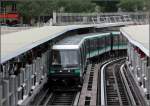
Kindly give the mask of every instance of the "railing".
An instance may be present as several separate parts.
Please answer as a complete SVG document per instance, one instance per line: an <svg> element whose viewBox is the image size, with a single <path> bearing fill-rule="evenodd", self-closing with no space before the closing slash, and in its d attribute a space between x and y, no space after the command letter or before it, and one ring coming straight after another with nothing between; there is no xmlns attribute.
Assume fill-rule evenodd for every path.
<svg viewBox="0 0 150 106"><path fill-rule="evenodd" d="M147 12L119 12L115 13L53 13L53 24L56 25L66 25L83 24L95 24L106 23L123 22L127 22L131 21L135 24L148 24L149 22L149 13Z"/></svg>
<svg viewBox="0 0 150 106"><path fill-rule="evenodd" d="M127 15L121 15L119 16L100 16L96 18L92 18L94 24L107 23L114 23L127 22L132 22L132 19Z"/></svg>

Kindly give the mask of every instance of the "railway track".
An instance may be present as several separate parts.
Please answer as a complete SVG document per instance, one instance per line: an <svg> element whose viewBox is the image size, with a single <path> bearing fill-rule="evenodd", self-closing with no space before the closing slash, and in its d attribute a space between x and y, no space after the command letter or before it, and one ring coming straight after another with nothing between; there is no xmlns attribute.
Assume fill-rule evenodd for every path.
<svg viewBox="0 0 150 106"><path fill-rule="evenodd" d="M75 91L56 91L50 92L50 89L47 89L43 95L39 97L39 100L36 100L36 103L32 104L29 105L40 106L72 106L77 104L78 102L79 97L80 93L81 92Z"/></svg>
<svg viewBox="0 0 150 106"><path fill-rule="evenodd" d="M122 106L124 105L129 106L130 104L130 100L129 102L128 96L124 87L124 85L120 75L119 71L121 64L123 61L124 60L120 60L116 62L114 62L114 63L107 66L105 71L106 87L106 100L107 98L106 104L109 106ZM117 64L120 63L119 65Z"/></svg>
<svg viewBox="0 0 150 106"><path fill-rule="evenodd" d="M138 87L137 85L136 87L136 82L135 82L133 77L127 68L128 67L124 67L124 61L125 59L121 58L123 59L116 59L108 62L103 65L101 69L101 105L110 106L147 106L146 102L145 102L143 97L142 96Z"/></svg>
<svg viewBox="0 0 150 106"><path fill-rule="evenodd" d="M130 71L128 70L126 65L122 65L122 70L120 70L124 73L124 77L125 76L127 81L126 81L129 86L130 89L134 100L134 104L137 106L148 106L148 103L147 105L144 99L144 98L140 92L140 90L137 85L131 73L132 72L128 72Z"/></svg>
<svg viewBox="0 0 150 106"><path fill-rule="evenodd" d="M124 63L125 58L119 58L121 59L116 59L109 61L104 64L103 65L101 69L101 105L110 106L131 106L131 102L129 98L128 93L124 84L124 82L120 72L120 68L123 63Z"/></svg>
<svg viewBox="0 0 150 106"><path fill-rule="evenodd" d="M51 99L47 102L47 105L53 105L62 106L60 105L66 106L70 106L74 104L74 101L77 93L72 91L68 92L53 92Z"/></svg>

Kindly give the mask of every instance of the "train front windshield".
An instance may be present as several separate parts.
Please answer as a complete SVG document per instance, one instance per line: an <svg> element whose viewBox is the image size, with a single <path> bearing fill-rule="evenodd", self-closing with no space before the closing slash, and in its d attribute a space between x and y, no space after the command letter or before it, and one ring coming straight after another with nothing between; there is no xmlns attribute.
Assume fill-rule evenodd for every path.
<svg viewBox="0 0 150 106"><path fill-rule="evenodd" d="M77 50L53 50L53 60L52 65L61 65L63 67L77 67L78 65L78 54Z"/></svg>

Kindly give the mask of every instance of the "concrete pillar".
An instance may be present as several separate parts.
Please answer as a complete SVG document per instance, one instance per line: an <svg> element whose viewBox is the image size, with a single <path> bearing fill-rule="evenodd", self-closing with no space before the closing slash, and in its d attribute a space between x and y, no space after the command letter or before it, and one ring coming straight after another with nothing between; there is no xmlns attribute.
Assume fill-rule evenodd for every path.
<svg viewBox="0 0 150 106"><path fill-rule="evenodd" d="M36 72L36 68L35 63L36 65L36 60L33 60L32 69L33 67L32 72L34 75Z"/></svg>
<svg viewBox="0 0 150 106"><path fill-rule="evenodd" d="M25 69L26 75L25 84L26 82L26 90L25 95L28 95L30 90L30 82L31 78L30 71L30 66L31 65L27 64Z"/></svg>
<svg viewBox="0 0 150 106"><path fill-rule="evenodd" d="M147 92L148 90L147 94L147 98L149 101L150 103L150 66L148 66L147 69L148 72L147 77Z"/></svg>
<svg viewBox="0 0 150 106"><path fill-rule="evenodd" d="M9 85L10 91L9 89L11 96L10 94L10 98L9 96L11 106L16 106L17 103L16 103L15 99L16 95L15 97L15 92L16 88L15 83L16 79L15 81L16 76L15 75L11 75L10 78L9 83L10 81Z"/></svg>
<svg viewBox="0 0 150 106"><path fill-rule="evenodd" d="M146 67L146 65L145 61L146 63L145 58L140 59L142 60L142 71L141 69L142 73L140 74L142 74L141 78L143 87L144 89L145 81L144 80Z"/></svg>
<svg viewBox="0 0 150 106"><path fill-rule="evenodd" d="M21 74L20 72L17 76L17 86L20 87L21 85Z"/></svg>
<svg viewBox="0 0 150 106"><path fill-rule="evenodd" d="M139 66L137 69L137 76L138 84L141 80L141 76L140 78L141 75L140 72L141 74L141 68Z"/></svg>
<svg viewBox="0 0 150 106"><path fill-rule="evenodd" d="M35 83L36 77L36 60L33 60L32 69L33 74L32 77L32 85L34 86L36 82Z"/></svg>
<svg viewBox="0 0 150 106"><path fill-rule="evenodd" d="M128 53L129 61L131 64L131 46L129 42L128 44Z"/></svg>
<svg viewBox="0 0 150 106"><path fill-rule="evenodd" d="M5 104L6 106L10 106L9 102L10 104L9 99L9 80L3 80L3 85L4 89L3 90L5 101L6 99Z"/></svg>
<svg viewBox="0 0 150 106"><path fill-rule="evenodd" d="M21 84L22 86L25 81L25 68L21 68L21 77L22 81L21 79Z"/></svg>
<svg viewBox="0 0 150 106"><path fill-rule="evenodd" d="M0 106L2 106L2 98L3 100L2 96L3 90L2 92L3 88L2 90L2 85L0 83Z"/></svg>
<svg viewBox="0 0 150 106"><path fill-rule="evenodd" d="M138 67L138 53L136 51L135 54L136 52L135 57L135 74L134 72L136 79L137 77L137 73L138 69L137 71Z"/></svg>
<svg viewBox="0 0 150 106"><path fill-rule="evenodd" d="M140 56L141 55L137 54L137 79L141 78L140 77L140 73L141 69L140 64Z"/></svg>
<svg viewBox="0 0 150 106"><path fill-rule="evenodd" d="M87 17L83 17L83 23L86 24L88 20Z"/></svg>
<svg viewBox="0 0 150 106"><path fill-rule="evenodd" d="M18 84L17 80L18 82L17 76L15 76L14 81L14 91L15 101L14 99L15 103L15 106L17 105L18 101L18 93L17 88L18 90L17 82Z"/></svg>
<svg viewBox="0 0 150 106"><path fill-rule="evenodd" d="M39 70L39 81L40 81L42 77L43 65L42 61L43 57L43 53L42 56L39 60L39 67L40 65Z"/></svg>
<svg viewBox="0 0 150 106"><path fill-rule="evenodd" d="M133 72L134 77L136 77L136 57L135 53L136 53L132 47L132 60Z"/></svg>
<svg viewBox="0 0 150 106"><path fill-rule="evenodd" d="M46 62L46 58L47 52L45 52L42 56L42 67L41 68L42 72L42 76L45 76L45 72L47 64Z"/></svg>
<svg viewBox="0 0 150 106"><path fill-rule="evenodd" d="M57 22L57 16L56 12L53 12L53 24L54 26Z"/></svg>
<svg viewBox="0 0 150 106"><path fill-rule="evenodd" d="M97 15L97 22L98 24L102 22L100 21L100 15ZM94 21L95 21L95 20ZM95 23L95 22L94 22Z"/></svg>
<svg viewBox="0 0 150 106"><path fill-rule="evenodd" d="M41 58L39 57L38 56L36 63L36 71L37 75L36 80L38 83L40 80L40 62Z"/></svg>
<svg viewBox="0 0 150 106"><path fill-rule="evenodd" d="M144 59L143 64L143 69L144 67L143 72L143 81L144 89L146 89L146 85L147 81L146 74L147 69L146 62L147 64L146 59ZM144 91L145 93L147 92L145 91Z"/></svg>
<svg viewBox="0 0 150 106"><path fill-rule="evenodd" d="M133 67L133 47L131 45L131 53L130 51L131 55L131 63Z"/></svg>

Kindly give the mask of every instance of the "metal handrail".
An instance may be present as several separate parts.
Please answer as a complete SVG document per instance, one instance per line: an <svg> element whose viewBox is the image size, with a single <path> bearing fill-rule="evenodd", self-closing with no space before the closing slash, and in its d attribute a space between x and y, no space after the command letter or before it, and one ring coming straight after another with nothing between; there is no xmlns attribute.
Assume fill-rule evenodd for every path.
<svg viewBox="0 0 150 106"><path fill-rule="evenodd" d="M114 23L123 22L124 23L129 22L133 22L133 21L129 16L125 15L121 16L108 16L102 17L92 18L93 24L99 23L97 24L104 23Z"/></svg>
<svg viewBox="0 0 150 106"><path fill-rule="evenodd" d="M107 23L114 22L112 23L120 22L124 23L131 22L131 21L135 24L146 24L150 21L147 21L149 17L148 16L149 13L147 12L118 12L114 13L53 13L53 21L54 25L62 25L79 24L94 24Z"/></svg>

